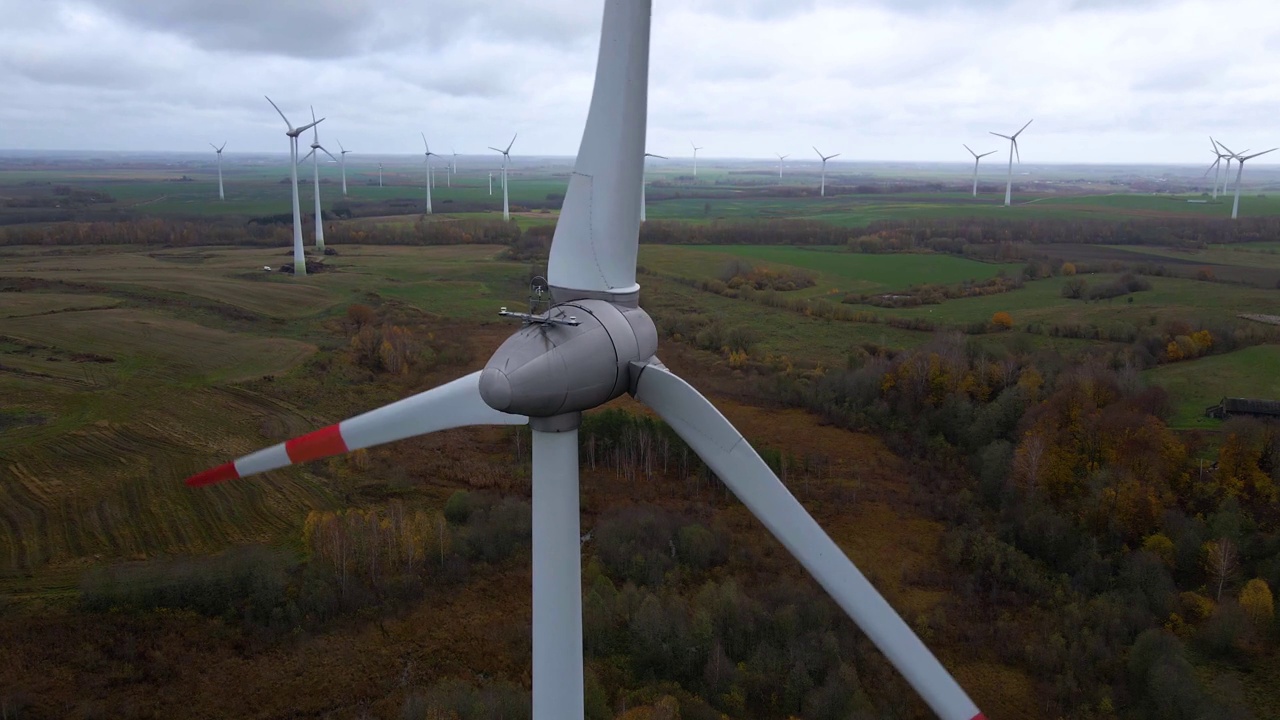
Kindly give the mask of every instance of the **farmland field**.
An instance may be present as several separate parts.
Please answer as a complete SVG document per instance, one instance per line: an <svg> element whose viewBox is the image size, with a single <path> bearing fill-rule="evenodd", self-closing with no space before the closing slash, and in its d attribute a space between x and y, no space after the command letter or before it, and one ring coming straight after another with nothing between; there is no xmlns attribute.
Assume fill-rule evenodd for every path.
<svg viewBox="0 0 1280 720"><path fill-rule="evenodd" d="M1221 422L1204 416L1206 407L1217 404L1223 397L1239 397L1280 400L1280 345L1261 345L1185 363L1172 364L1147 371L1146 375L1149 380L1166 388L1176 403L1176 410L1171 422L1177 428L1214 428Z"/></svg>

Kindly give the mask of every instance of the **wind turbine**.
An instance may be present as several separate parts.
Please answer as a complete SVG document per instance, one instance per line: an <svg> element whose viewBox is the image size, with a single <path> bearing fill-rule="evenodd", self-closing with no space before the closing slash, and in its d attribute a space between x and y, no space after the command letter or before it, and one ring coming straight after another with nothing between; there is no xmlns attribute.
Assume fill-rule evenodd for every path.
<svg viewBox="0 0 1280 720"><path fill-rule="evenodd" d="M294 240L294 276L306 276L306 264L302 238L301 215L298 190L298 176L297 172L298 158L298 144L297 139L300 133L317 125L325 119L315 120L310 124L295 129L283 113L269 97L264 96L286 123L290 146L290 154L291 180Z"/></svg>
<svg viewBox="0 0 1280 720"><path fill-rule="evenodd" d="M430 157L437 155L429 150L429 146L425 137L425 133L421 133L424 142L425 154L424 162L426 163L428 176L427 178L426 201L426 214L433 214L432 207L431 194L432 184L434 179L430 163Z"/></svg>
<svg viewBox="0 0 1280 720"><path fill-rule="evenodd" d="M451 147L451 153L452 155L451 162L448 168L447 183L447 187L451 188L451 177L456 174L456 159L458 154Z"/></svg>
<svg viewBox="0 0 1280 720"><path fill-rule="evenodd" d="M383 186L383 163L380 162L378 166L379 174L379 187L382 188Z"/></svg>
<svg viewBox="0 0 1280 720"><path fill-rule="evenodd" d="M1008 169L1008 179L1005 198L1005 207L1011 206L1012 168L1015 152L1017 155L1020 164L1020 152L1018 151L1017 138L1033 121L1033 119L1028 121L1019 131L1015 132L1012 136L991 132L989 133L1002 138L1008 139L1011 143Z"/></svg>
<svg viewBox="0 0 1280 720"><path fill-rule="evenodd" d="M646 129L651 0L605 0L602 36L594 89L583 138L550 249L548 274L550 297L544 312L499 313L523 322L480 372L192 476L186 484L199 487L448 428L476 425L530 425L532 432L532 619L533 717L537 720L580 720L584 717L580 508L578 473L578 431L581 413L627 393L656 411L834 598L905 677L942 720L981 720L982 714L936 658L799 503L740 434L699 391L668 370L655 355L659 341L655 324L640 306L636 270L639 228L638 207Z"/></svg>
<svg viewBox="0 0 1280 720"><path fill-rule="evenodd" d="M705 148L697 146L691 141L691 146L693 150L693 173L695 180L697 177L697 152Z"/></svg>
<svg viewBox="0 0 1280 720"><path fill-rule="evenodd" d="M977 191L978 165L981 158L993 154L997 151L991 151L981 154L976 153L966 145L963 146L973 155L975 162L973 177L973 197L976 197Z"/></svg>
<svg viewBox="0 0 1280 720"><path fill-rule="evenodd" d="M1244 150L1239 153L1234 152L1221 143L1215 141L1219 148L1227 153L1227 156L1224 158L1226 162L1222 186L1222 194L1225 196L1229 190L1230 184L1230 169L1231 161L1241 155L1248 152L1248 149Z"/></svg>
<svg viewBox="0 0 1280 720"><path fill-rule="evenodd" d="M814 147L814 150L821 159L822 164L821 177L821 183L820 196L825 197L825 166L827 161L839 156L839 153L828 156L823 156L823 154Z"/></svg>
<svg viewBox="0 0 1280 720"><path fill-rule="evenodd" d="M218 184L219 194L219 200L224 201L225 199L221 166L221 156L226 144L226 140L221 147L210 144L215 150L217 157Z"/></svg>
<svg viewBox="0 0 1280 720"><path fill-rule="evenodd" d="M643 222L647 221L646 209L645 186L645 176L644 178L645 166L642 161L642 166L640 210L640 221ZM645 158L652 157L662 159L668 159L667 157L646 152L644 155Z"/></svg>
<svg viewBox="0 0 1280 720"><path fill-rule="evenodd" d="M322 151L332 159L338 161L335 157L318 142L318 129L314 127L319 122L315 122L314 111L312 107L313 127L313 140L310 151L307 156L312 158L313 164L315 230L315 242L317 250L324 252L325 245L322 216L318 162L318 151Z"/></svg>
<svg viewBox="0 0 1280 720"><path fill-rule="evenodd" d="M783 161L790 155L783 155L774 153L777 155L779 161L778 170L778 175L780 181L783 176Z"/></svg>
<svg viewBox="0 0 1280 720"><path fill-rule="evenodd" d="M1237 162L1238 168L1235 183L1235 191L1232 212L1231 216L1233 220L1238 218L1238 211L1240 196L1243 166L1246 161L1254 158L1274 151L1279 148L1273 148L1268 150L1249 155L1235 154L1234 157Z"/></svg>
<svg viewBox="0 0 1280 720"><path fill-rule="evenodd" d="M503 221L510 221L508 191L507 168L510 156L509 152L518 134L516 134L505 150L490 146L490 149L503 154L503 159L501 183L503 191ZM490 186L490 192L492 195L492 177L491 175Z"/></svg>
<svg viewBox="0 0 1280 720"><path fill-rule="evenodd" d="M340 160L342 184L342 193L345 198L348 195L346 178L345 173L345 156L349 151L345 150L340 141L335 139L340 148Z"/></svg>

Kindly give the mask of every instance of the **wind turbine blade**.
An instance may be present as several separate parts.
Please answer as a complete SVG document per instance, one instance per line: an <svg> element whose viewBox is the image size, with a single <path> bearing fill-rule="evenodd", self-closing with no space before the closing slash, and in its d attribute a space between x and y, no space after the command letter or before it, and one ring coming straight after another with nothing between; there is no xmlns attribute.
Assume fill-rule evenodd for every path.
<svg viewBox="0 0 1280 720"><path fill-rule="evenodd" d="M299 159L299 164L304 162L312 156L315 152L314 147L304 156Z"/></svg>
<svg viewBox="0 0 1280 720"><path fill-rule="evenodd" d="M648 109L651 2L644 0L621 2L607 0L604 5L596 71L587 119L550 248L546 273L554 298L593 297L593 292L621 300L639 293L636 274Z"/></svg>
<svg viewBox="0 0 1280 720"><path fill-rule="evenodd" d="M975 158L980 157L966 144L962 144Z"/></svg>
<svg viewBox="0 0 1280 720"><path fill-rule="evenodd" d="M833 159L840 156L841 154L842 153L837 153L830 156L828 156L823 160L828 160Z"/></svg>
<svg viewBox="0 0 1280 720"><path fill-rule="evenodd" d="M1280 148L1273 148L1268 150L1256 153L1242 157L1238 158L1239 161L1243 161L1251 159L1274 151Z"/></svg>
<svg viewBox="0 0 1280 720"><path fill-rule="evenodd" d="M513 139L509 144L503 154L508 154L515 141L518 136L518 132L517 134L513 135Z"/></svg>
<svg viewBox="0 0 1280 720"><path fill-rule="evenodd" d="M335 162L339 162L338 158L333 155L332 153L322 146L320 149L327 155Z"/></svg>
<svg viewBox="0 0 1280 720"><path fill-rule="evenodd" d="M817 155L824 160L826 159L823 155L816 147L817 146L811 146L814 150Z"/></svg>
<svg viewBox="0 0 1280 720"><path fill-rule="evenodd" d="M344 154L347 152L340 141L335 138L335 142L339 145L340 149L340 153Z"/></svg>
<svg viewBox="0 0 1280 720"><path fill-rule="evenodd" d="M491 146L488 148L497 152L505 154L505 152L501 149Z"/></svg>
<svg viewBox="0 0 1280 720"><path fill-rule="evenodd" d="M215 145L211 143L210 142L210 146L218 152L222 152L220 151L222 150Z"/></svg>
<svg viewBox="0 0 1280 720"><path fill-rule="evenodd" d="M1013 136L1015 138L1023 132L1033 121L1032 119L1016 132Z"/></svg>
<svg viewBox="0 0 1280 720"><path fill-rule="evenodd" d="M430 155L429 145L425 137L425 133L420 132L424 143L424 148L427 154Z"/></svg>
<svg viewBox="0 0 1280 720"><path fill-rule="evenodd" d="M991 151L975 156L980 159L980 158L988 156L993 154L998 151Z"/></svg>
<svg viewBox="0 0 1280 720"><path fill-rule="evenodd" d="M1231 156L1234 157L1236 154L1226 146L1220 142L1216 143Z"/></svg>
<svg viewBox="0 0 1280 720"><path fill-rule="evenodd" d="M227 141L223 141L225 142L218 149L219 154L226 147L227 143Z"/></svg>
<svg viewBox="0 0 1280 720"><path fill-rule="evenodd" d="M997 133L993 131L989 131L989 134L991 134L1001 138L1013 140L1010 136Z"/></svg>
<svg viewBox="0 0 1280 720"><path fill-rule="evenodd" d="M286 124L292 132L293 128L290 122L287 118L279 108L269 97L264 95L264 96L272 106L278 113L286 123Z"/></svg>
<svg viewBox="0 0 1280 720"><path fill-rule="evenodd" d="M296 129L295 132L300 133L317 125L324 121L325 118L321 118L315 121L314 122Z"/></svg>
<svg viewBox="0 0 1280 720"><path fill-rule="evenodd" d="M330 426L256 452L229 463L202 472L187 479L187 486L204 486L317 459L441 430L473 425L516 425L528 423L528 418L499 412L486 405L479 395L479 371L438 387Z"/></svg>
<svg viewBox="0 0 1280 720"><path fill-rule="evenodd" d="M1020 165L1020 153L1016 139L1015 137L1012 141L1013 147L1017 161Z"/></svg>
<svg viewBox="0 0 1280 720"><path fill-rule="evenodd" d="M942 720L974 720L982 714L944 667L780 481L730 422L697 390L661 366L636 364L631 369L640 375L634 382L634 396L657 412L733 492L737 497L815 578L895 666Z"/></svg>

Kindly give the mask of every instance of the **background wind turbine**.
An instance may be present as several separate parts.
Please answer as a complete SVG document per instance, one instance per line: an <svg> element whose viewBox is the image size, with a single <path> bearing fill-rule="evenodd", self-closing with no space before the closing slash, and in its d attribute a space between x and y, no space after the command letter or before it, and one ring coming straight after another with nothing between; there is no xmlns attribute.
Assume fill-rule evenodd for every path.
<svg viewBox="0 0 1280 720"><path fill-rule="evenodd" d="M493 174L491 170L488 174L488 178L489 194L491 197L493 194Z"/></svg>
<svg viewBox="0 0 1280 720"><path fill-rule="evenodd" d="M379 188L383 187L383 164L380 162L378 166L379 178Z"/></svg>
<svg viewBox="0 0 1280 720"><path fill-rule="evenodd" d="M349 151L345 150L340 141L335 138L336 141L340 148L340 161L342 185L342 193L345 198L348 194L345 172L345 156Z"/></svg>
<svg viewBox="0 0 1280 720"><path fill-rule="evenodd" d="M983 715L936 658L827 535L740 434L699 391L668 370L655 355L659 339L653 321L640 306L636 273L639 227L638 207L646 128L651 0L605 0L599 60L587 122L551 245L548 269L550 302L544 313L502 313L523 323L498 349L482 371L195 475L186 484L202 486L452 427L531 424L532 438L533 717L537 720L580 720L584 717L580 508L578 473L578 430L583 412L628 393L657 412L832 596L904 676L942 720L979 720Z"/></svg>
<svg viewBox="0 0 1280 720"><path fill-rule="evenodd" d="M1221 194L1225 196L1229 192L1230 184L1230 170L1231 162L1239 156L1248 152L1248 148L1237 153L1229 149L1222 143L1214 141L1221 150L1226 152L1225 163Z"/></svg>
<svg viewBox="0 0 1280 720"><path fill-rule="evenodd" d="M456 159L458 154L451 147L451 162L448 168L449 172L447 180L447 187L451 187L451 179L453 175L456 175Z"/></svg>
<svg viewBox="0 0 1280 720"><path fill-rule="evenodd" d="M421 133L425 148L424 161L426 163L427 173L426 204L426 214L433 214L432 208L431 191L434 178L430 162L430 157L437 155L429 150L429 146L425 137L425 133Z"/></svg>
<svg viewBox="0 0 1280 720"><path fill-rule="evenodd" d="M1246 161L1254 158L1274 151L1279 148L1273 148L1268 150L1248 155L1238 154L1234 156L1237 162L1238 167L1235 185L1235 191L1231 219L1237 219L1238 214L1243 166Z"/></svg>
<svg viewBox="0 0 1280 720"><path fill-rule="evenodd" d="M641 192L640 211L640 218L641 222L647 221L645 190L645 164L642 162ZM652 157L662 159L668 159L667 157L646 152L643 157L647 158Z"/></svg>
<svg viewBox="0 0 1280 720"><path fill-rule="evenodd" d="M698 173L697 154L699 150L703 149L703 147L696 146L692 141L691 146L693 150L693 175L696 180Z"/></svg>
<svg viewBox="0 0 1280 720"><path fill-rule="evenodd" d="M290 146L291 183L294 239L294 276L306 276L306 263L302 238L301 215L298 190L298 177L297 173L298 157L298 144L297 139L300 133L319 124L323 119L315 120L310 124L295 129L283 113L269 97L264 96L286 123Z"/></svg>
<svg viewBox="0 0 1280 720"><path fill-rule="evenodd" d="M783 155L774 153L777 155L779 161L778 170L778 175L780 181L783 176L783 161L790 155Z"/></svg>
<svg viewBox="0 0 1280 720"><path fill-rule="evenodd" d="M1008 179L1005 198L1005 207L1011 206L1012 167L1015 154L1017 154L1019 164L1020 162L1020 153L1018 149L1017 138L1033 121L1033 119L1028 121L1019 131L1015 132L1012 136L991 132L989 133L1002 138L1008 139L1011 143L1008 169Z"/></svg>
<svg viewBox="0 0 1280 720"><path fill-rule="evenodd" d="M221 147L210 144L215 150L217 157L218 187L220 201L225 200L222 171L221 168L221 156L226 144L225 140Z"/></svg>
<svg viewBox="0 0 1280 720"><path fill-rule="evenodd" d="M508 185L507 168L510 156L509 152L518 134L517 132L505 150L490 146L490 149L503 154L503 160L501 182L503 193L503 221L510 221L509 206ZM492 194L492 186L489 192ZM492 180L490 180L490 187L492 184Z"/></svg>
<svg viewBox="0 0 1280 720"><path fill-rule="evenodd" d="M973 176L973 197L976 197L977 191L978 164L981 158L993 154L997 151L990 151L979 155L966 145L963 146L973 155L975 162Z"/></svg>
<svg viewBox="0 0 1280 720"><path fill-rule="evenodd" d="M814 147L815 152L821 159L822 164L821 175L821 181L820 196L825 197L825 166L827 161L841 155L839 153L828 156L823 156L823 154Z"/></svg>
<svg viewBox="0 0 1280 720"><path fill-rule="evenodd" d="M307 157L311 157L313 161L313 178L314 184L315 244L317 249L323 253L325 247L321 203L318 163L319 151L324 151L332 160L338 160L318 142L318 129L314 126L319 123L315 120L313 107L311 110L313 121L312 127L313 131L313 141Z"/></svg>

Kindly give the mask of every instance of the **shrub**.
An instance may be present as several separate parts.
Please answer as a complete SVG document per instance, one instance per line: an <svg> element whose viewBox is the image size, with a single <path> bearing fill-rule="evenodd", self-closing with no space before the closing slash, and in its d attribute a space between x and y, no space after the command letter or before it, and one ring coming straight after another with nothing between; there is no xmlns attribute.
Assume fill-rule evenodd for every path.
<svg viewBox="0 0 1280 720"><path fill-rule="evenodd" d="M1013 324L1013 320L1010 314L1004 311L999 311L994 314L991 319L991 323L999 328L1007 330L1012 328Z"/></svg>

